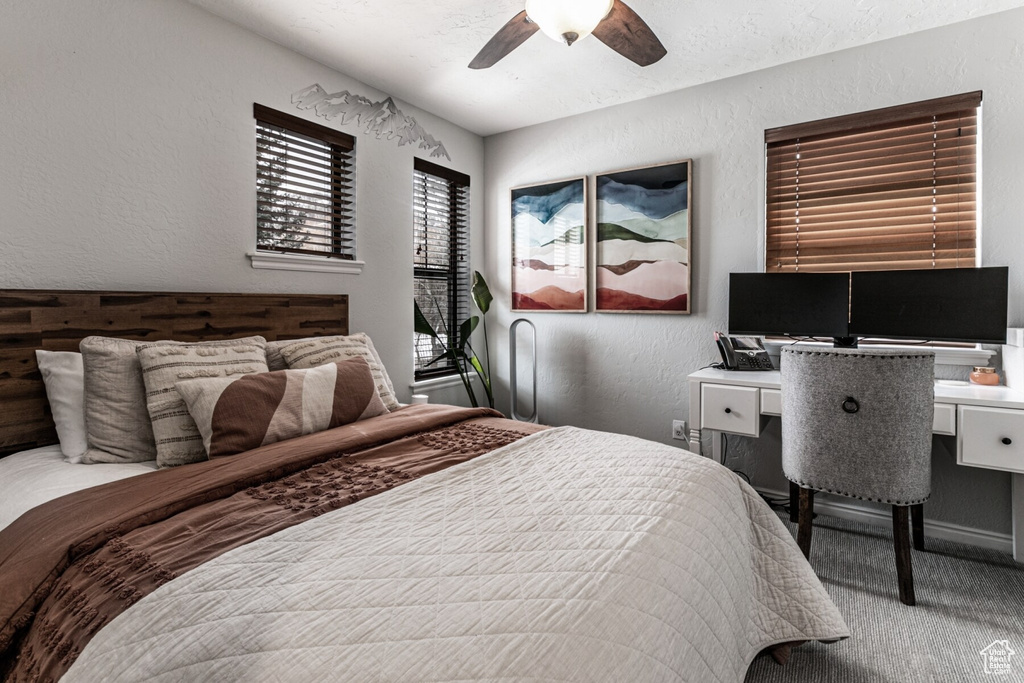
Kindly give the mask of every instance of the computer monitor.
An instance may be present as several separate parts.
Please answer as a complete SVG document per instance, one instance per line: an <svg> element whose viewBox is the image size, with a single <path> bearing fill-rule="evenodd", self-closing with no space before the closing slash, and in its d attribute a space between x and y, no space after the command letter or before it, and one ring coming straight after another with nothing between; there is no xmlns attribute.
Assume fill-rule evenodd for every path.
<svg viewBox="0 0 1024 683"><path fill-rule="evenodd" d="M1007 319L1008 268L1004 267L853 272L851 276L851 301L849 335L864 337L1001 344L1005 342Z"/></svg>
<svg viewBox="0 0 1024 683"><path fill-rule="evenodd" d="M731 273L729 297L729 333L737 335L777 335L799 337L812 336L842 338L848 336L849 273Z"/></svg>

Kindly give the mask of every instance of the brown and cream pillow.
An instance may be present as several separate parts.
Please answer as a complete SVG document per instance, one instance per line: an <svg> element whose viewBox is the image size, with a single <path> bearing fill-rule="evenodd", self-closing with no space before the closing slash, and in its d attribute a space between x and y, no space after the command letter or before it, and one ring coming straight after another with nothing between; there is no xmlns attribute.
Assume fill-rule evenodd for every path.
<svg viewBox="0 0 1024 683"><path fill-rule="evenodd" d="M355 358L301 370L285 370L231 378L182 380L175 385L200 431L207 452L211 456L230 455L287 439L332 428L388 412L377 392L369 365L363 357Z"/></svg>
<svg viewBox="0 0 1024 683"><path fill-rule="evenodd" d="M368 336L361 333L345 336L316 337L303 340L278 348L289 369L304 369L342 360L358 357L365 359L370 369L378 393L386 408L391 412L401 406L397 401L391 381Z"/></svg>
<svg viewBox="0 0 1024 683"><path fill-rule="evenodd" d="M247 374L267 372L264 337L251 337L242 339L189 344L161 342L139 346L137 353L145 386L145 398L155 440L157 465L161 467L174 466L206 460L207 456L200 433L185 404L174 386L180 381L199 378L229 378Z"/></svg>

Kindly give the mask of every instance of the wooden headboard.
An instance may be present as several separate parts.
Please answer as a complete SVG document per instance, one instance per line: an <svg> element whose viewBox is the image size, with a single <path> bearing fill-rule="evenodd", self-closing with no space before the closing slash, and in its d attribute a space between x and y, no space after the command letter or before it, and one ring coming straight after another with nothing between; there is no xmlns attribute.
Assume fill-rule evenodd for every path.
<svg viewBox="0 0 1024 683"><path fill-rule="evenodd" d="M0 456L58 442L34 350L77 351L81 340L93 334L141 340L205 341L262 334L268 341L348 333L348 295L293 295L34 290L0 290Z"/></svg>

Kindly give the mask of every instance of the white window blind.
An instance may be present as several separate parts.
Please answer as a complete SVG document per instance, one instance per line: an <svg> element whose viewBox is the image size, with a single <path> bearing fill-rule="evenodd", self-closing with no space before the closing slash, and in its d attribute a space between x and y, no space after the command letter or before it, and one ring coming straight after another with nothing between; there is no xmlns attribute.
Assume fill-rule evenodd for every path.
<svg viewBox="0 0 1024 683"><path fill-rule="evenodd" d="M354 172L354 138L338 131L255 104L254 111L257 128L257 250L302 253L354 260L353 192Z"/></svg>
<svg viewBox="0 0 1024 683"><path fill-rule="evenodd" d="M978 117L981 91L764 131L767 160L766 199L766 272L824 272L969 267L976 266L978 155Z"/></svg>
<svg viewBox="0 0 1024 683"><path fill-rule="evenodd" d="M414 160L413 185L414 253L414 297L424 315L438 333L444 345L455 344L460 324L469 317L469 176L417 158ZM414 333L415 379L421 379L453 373L456 369L450 359L429 363L443 351L442 344L428 335Z"/></svg>

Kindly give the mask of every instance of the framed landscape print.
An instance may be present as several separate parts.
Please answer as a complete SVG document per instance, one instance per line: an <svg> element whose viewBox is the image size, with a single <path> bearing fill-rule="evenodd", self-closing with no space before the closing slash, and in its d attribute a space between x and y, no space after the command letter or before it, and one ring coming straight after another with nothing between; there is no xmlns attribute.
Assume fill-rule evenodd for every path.
<svg viewBox="0 0 1024 683"><path fill-rule="evenodd" d="M512 311L587 312L586 179L582 177L511 189L512 231Z"/></svg>
<svg viewBox="0 0 1024 683"><path fill-rule="evenodd" d="M690 192L692 161L685 161L596 175L596 307L597 312L663 313L690 314Z"/></svg>

